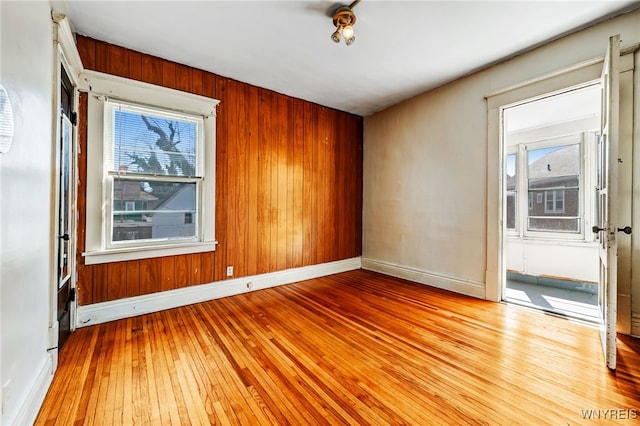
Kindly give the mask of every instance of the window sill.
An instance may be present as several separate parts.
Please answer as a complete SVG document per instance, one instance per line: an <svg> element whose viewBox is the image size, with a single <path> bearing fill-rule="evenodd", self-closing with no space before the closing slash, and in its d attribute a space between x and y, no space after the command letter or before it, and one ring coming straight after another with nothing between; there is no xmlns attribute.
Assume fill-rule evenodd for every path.
<svg viewBox="0 0 640 426"><path fill-rule="evenodd" d="M191 254L214 251L217 244L217 240L212 242L204 242L166 245L115 249L85 252L81 254L85 259L85 264L88 265L153 258L168 256Z"/></svg>

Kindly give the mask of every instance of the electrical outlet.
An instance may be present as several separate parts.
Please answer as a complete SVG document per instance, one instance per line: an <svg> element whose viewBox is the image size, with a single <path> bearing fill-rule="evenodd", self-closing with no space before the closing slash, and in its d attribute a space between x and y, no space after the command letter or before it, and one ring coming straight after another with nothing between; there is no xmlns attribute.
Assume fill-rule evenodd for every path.
<svg viewBox="0 0 640 426"><path fill-rule="evenodd" d="M247 289L252 289L252 282L248 282L246 285Z"/></svg>
<svg viewBox="0 0 640 426"><path fill-rule="evenodd" d="M227 266L226 273L227 277L229 277L233 276L233 266Z"/></svg>

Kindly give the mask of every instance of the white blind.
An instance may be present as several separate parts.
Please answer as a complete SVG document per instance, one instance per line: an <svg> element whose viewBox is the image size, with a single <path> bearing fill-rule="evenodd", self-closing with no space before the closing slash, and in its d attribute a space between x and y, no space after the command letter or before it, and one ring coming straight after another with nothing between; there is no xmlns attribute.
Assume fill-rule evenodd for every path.
<svg viewBox="0 0 640 426"><path fill-rule="evenodd" d="M110 146L106 154L108 172L162 176L200 177L201 173L200 161L198 157L203 125L203 118L153 108L134 105L112 100L105 100L105 130L107 142Z"/></svg>

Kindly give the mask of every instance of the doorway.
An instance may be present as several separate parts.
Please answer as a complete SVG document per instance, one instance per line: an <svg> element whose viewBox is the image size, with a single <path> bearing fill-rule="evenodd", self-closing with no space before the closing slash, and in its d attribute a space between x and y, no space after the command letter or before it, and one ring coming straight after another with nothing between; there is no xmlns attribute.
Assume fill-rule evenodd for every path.
<svg viewBox="0 0 640 426"><path fill-rule="evenodd" d="M502 126L505 180L505 190L503 196L505 230L504 259L505 277L501 300L554 314L595 323L599 322L598 288L598 235L591 231L592 226L598 223L596 204L597 157L601 119L601 83L597 81L517 103L503 109Z"/></svg>
<svg viewBox="0 0 640 426"><path fill-rule="evenodd" d="M56 317L58 324L58 342L57 347L59 351L67 340L72 330L71 319L71 304L75 299L75 290L72 285L73 245L73 228L74 196L73 137L74 133L73 129L76 119L73 111L74 101L74 87L63 65L61 66L60 83L59 128L60 128L58 144L59 172L57 179L57 218L57 270Z"/></svg>

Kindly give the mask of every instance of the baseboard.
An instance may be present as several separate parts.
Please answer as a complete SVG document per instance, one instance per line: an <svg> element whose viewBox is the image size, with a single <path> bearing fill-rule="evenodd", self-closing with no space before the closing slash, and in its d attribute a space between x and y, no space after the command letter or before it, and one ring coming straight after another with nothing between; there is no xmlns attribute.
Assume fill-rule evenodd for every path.
<svg viewBox="0 0 640 426"><path fill-rule="evenodd" d="M362 258L362 269L370 270L376 272L428 285L434 287L451 291L483 299L485 298L485 284L481 282L465 281L455 278L420 270L413 268L372 259Z"/></svg>
<svg viewBox="0 0 640 426"><path fill-rule="evenodd" d="M631 334L632 336L640 338L640 314L634 314L636 313L632 314L631 327Z"/></svg>
<svg viewBox="0 0 640 426"><path fill-rule="evenodd" d="M34 423L53 379L52 363L50 355L47 354L41 366L37 376L33 384L29 389L18 409L13 419L6 419L2 418L2 424L15 425L30 425Z"/></svg>
<svg viewBox="0 0 640 426"><path fill-rule="evenodd" d="M207 284L111 301L77 307L77 327L82 327L183 306L224 297L231 296L272 287L348 271L361 268L361 257L349 259L258 275L250 276Z"/></svg>

